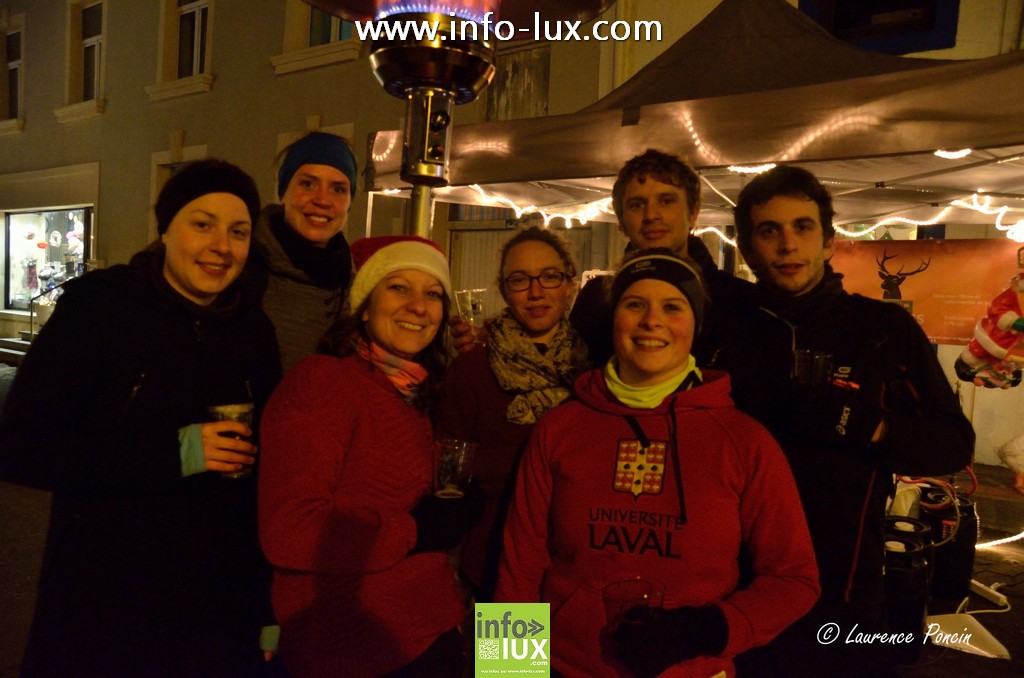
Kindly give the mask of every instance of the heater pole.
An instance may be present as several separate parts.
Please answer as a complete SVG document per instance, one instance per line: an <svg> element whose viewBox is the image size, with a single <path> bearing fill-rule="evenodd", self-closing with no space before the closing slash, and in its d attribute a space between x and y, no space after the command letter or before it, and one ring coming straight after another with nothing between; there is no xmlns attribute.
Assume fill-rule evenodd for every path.
<svg viewBox="0 0 1024 678"><path fill-rule="evenodd" d="M427 239L431 238L433 218L433 191L430 186L421 184L414 184L412 188L409 220L406 234L415 235Z"/></svg>
<svg viewBox="0 0 1024 678"><path fill-rule="evenodd" d="M412 204L405 230L406 234L419 236L427 239L431 237L433 214L433 187L448 185L448 154L450 143L454 98L448 91L434 87L418 87L409 89L406 93L407 110L403 147L402 179L412 184Z"/></svg>
<svg viewBox="0 0 1024 678"><path fill-rule="evenodd" d="M373 20L380 24L434 26L434 32L384 31L371 43L369 61L378 80L389 94L406 101L407 107L401 178L412 185L412 202L405 233L430 238L433 216L433 187L449 185L448 167L454 105L472 102L489 84L495 75L495 33L488 28L497 21L514 29L514 35L539 21L542 8L547 20L587 19L605 10L614 0L561 0L557 3L509 0L304 0L309 4L335 15L359 21Z"/></svg>

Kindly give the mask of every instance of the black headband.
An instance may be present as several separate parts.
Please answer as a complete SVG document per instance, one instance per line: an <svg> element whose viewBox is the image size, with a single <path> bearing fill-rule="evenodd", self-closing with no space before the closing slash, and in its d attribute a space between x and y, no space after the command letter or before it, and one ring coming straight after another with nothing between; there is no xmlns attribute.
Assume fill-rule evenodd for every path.
<svg viewBox="0 0 1024 678"><path fill-rule="evenodd" d="M627 262L615 277L612 289L612 307L617 306L621 297L630 286L642 279L654 279L669 283L681 291L688 301L695 317L695 327L699 329L701 324L704 306L703 288L697 273L689 264L674 256L667 254L648 254L636 257Z"/></svg>

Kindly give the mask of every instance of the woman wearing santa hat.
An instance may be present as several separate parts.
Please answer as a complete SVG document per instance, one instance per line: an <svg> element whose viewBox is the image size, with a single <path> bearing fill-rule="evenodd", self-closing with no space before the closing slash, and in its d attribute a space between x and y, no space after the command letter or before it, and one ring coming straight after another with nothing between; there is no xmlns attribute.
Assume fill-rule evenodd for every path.
<svg viewBox="0 0 1024 678"><path fill-rule="evenodd" d="M411 236L387 236L359 239L351 246L357 270L349 295L349 311L335 323L321 343L320 352L295 364L273 394L261 427L260 532L264 550L275 569L271 598L281 627L281 655L292 676L460 675L464 644L457 626L465 614L464 603L447 552L461 541L471 512L469 499L437 499L431 495L433 437L430 417L446 362L441 326L448 316L451 288L447 262L434 242Z"/></svg>

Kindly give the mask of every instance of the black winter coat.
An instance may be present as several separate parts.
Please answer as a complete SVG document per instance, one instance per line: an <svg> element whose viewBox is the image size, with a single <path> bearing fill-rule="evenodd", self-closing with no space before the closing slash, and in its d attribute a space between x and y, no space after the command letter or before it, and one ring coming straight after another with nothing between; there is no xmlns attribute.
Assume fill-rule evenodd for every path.
<svg viewBox="0 0 1024 678"><path fill-rule="evenodd" d="M71 283L19 369L0 418L0 478L53 491L53 504L34 622L23 666L23 676L249 676L259 666L258 629L272 620L268 615L269 571L256 541L255 477L231 480L209 472L182 478L178 429L204 420L207 405L253 400L258 412L281 374L273 328L254 298L245 298L236 283L208 307L197 307L172 290L161 275L163 250L146 250L126 264L91 273Z"/></svg>
<svg viewBox="0 0 1024 678"><path fill-rule="evenodd" d="M830 675L883 675L890 662L881 643L861 647L819 643L814 635L824 623L838 624L844 639L856 623L865 634L886 630L883 576L885 505L893 486L893 474L932 476L954 473L970 463L975 436L925 334L913 317L899 306L844 292L840 276L827 267L824 282L803 297L773 300L768 289L736 279L715 289L714 321L703 338L697 364L725 370L731 375L736 406L765 425L779 442L789 460L805 510L820 571L822 596L815 610L774 644L794 643L779 654L784 657L781 676L821 675L824 666ZM794 350L810 349L833 354L836 373L847 368L867 398L881 402L888 429L880 443L859 445L841 444L818 414L820 397L794 385L792 377ZM873 667L860 662L879 662Z"/></svg>

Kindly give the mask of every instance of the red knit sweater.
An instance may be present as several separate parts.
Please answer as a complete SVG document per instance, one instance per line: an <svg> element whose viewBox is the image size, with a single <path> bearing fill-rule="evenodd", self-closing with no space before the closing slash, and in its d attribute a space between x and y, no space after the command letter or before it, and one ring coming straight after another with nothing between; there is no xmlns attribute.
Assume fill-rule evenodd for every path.
<svg viewBox="0 0 1024 678"><path fill-rule="evenodd" d="M301 361L287 373L267 405L260 431L260 537L265 553L275 568L272 592L274 608L282 629L280 654L294 676L373 676L396 670L421 654L439 635L455 627L464 615L462 596L446 553L437 552L407 556L416 539L415 524L408 511L430 490L432 435L429 419L405 402L384 374L356 355L341 359L316 354Z"/></svg>

